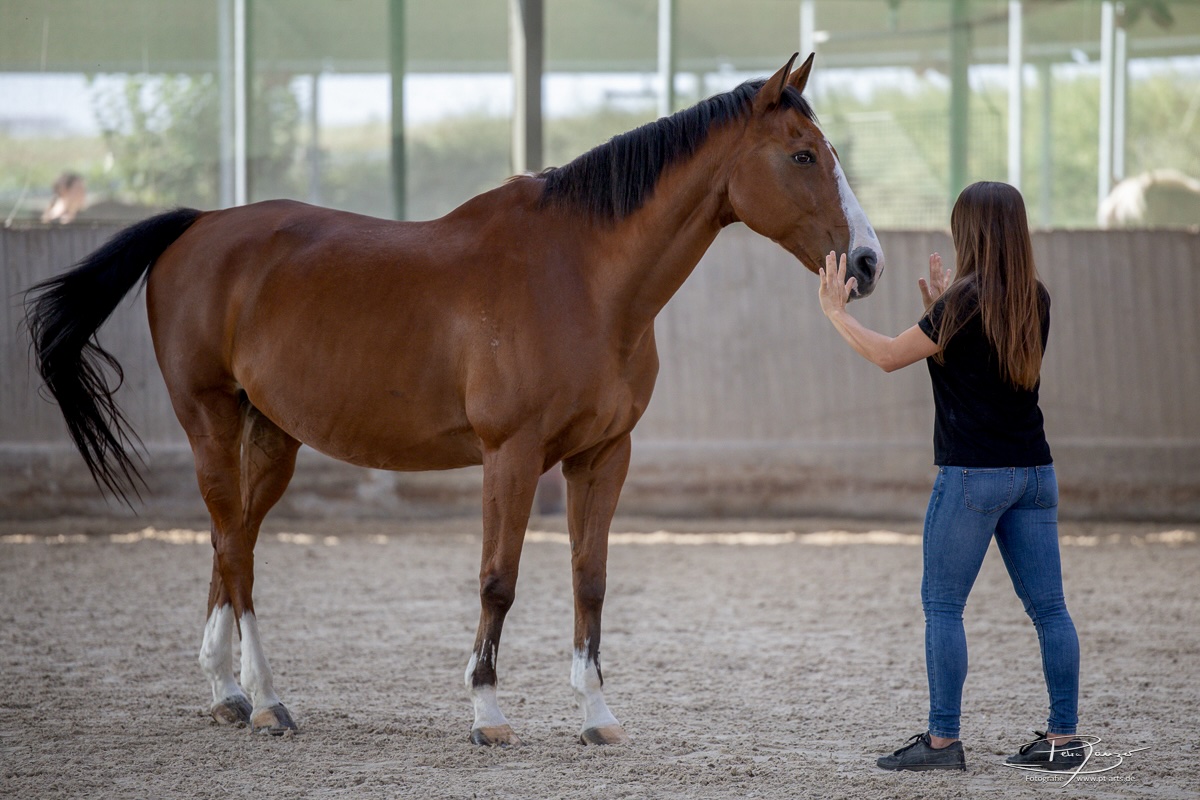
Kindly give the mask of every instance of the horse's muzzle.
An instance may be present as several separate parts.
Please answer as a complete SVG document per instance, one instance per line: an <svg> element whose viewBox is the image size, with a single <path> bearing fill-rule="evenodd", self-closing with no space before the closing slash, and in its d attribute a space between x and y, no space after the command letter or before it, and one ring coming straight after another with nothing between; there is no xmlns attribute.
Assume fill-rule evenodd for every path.
<svg viewBox="0 0 1200 800"><path fill-rule="evenodd" d="M854 276L857 280L857 289L850 299L867 297L874 289L877 281L882 273L884 266L882 252L874 248L866 246L861 246L854 249L850 254L847 260L847 277Z"/></svg>

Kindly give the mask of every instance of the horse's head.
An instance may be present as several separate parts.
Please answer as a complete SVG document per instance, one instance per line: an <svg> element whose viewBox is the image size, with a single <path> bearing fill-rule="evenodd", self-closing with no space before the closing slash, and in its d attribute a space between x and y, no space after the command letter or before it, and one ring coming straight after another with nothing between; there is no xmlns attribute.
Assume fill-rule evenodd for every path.
<svg viewBox="0 0 1200 800"><path fill-rule="evenodd" d="M885 266L882 249L871 225L849 186L836 152L817 126L806 103L800 97L812 68L812 54L796 72L790 72L796 56L760 87L753 99L751 115L741 146L741 152L728 178L728 198L735 217L753 230L781 245L815 273L824 263L824 255L832 250L847 254L848 274L857 278L857 295L863 297L872 291Z"/></svg>

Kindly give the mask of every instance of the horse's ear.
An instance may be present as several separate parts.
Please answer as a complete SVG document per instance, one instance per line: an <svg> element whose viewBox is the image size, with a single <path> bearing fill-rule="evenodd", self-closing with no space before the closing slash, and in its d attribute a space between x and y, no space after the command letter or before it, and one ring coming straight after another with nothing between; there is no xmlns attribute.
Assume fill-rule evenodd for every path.
<svg viewBox="0 0 1200 800"><path fill-rule="evenodd" d="M787 82L791 86L799 92L803 92L809 78L815 55L815 53L811 53L806 60L797 70L790 75Z"/></svg>
<svg viewBox="0 0 1200 800"><path fill-rule="evenodd" d="M779 103L787 84L792 65L799 54L795 52L787 63L769 79L760 88L754 99L754 113L763 113L776 107Z"/></svg>

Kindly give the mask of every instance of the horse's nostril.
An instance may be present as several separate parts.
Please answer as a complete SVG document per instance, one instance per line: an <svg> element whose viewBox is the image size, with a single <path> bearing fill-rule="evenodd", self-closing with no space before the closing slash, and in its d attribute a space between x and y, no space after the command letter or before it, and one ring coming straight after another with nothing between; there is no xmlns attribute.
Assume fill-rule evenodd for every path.
<svg viewBox="0 0 1200 800"><path fill-rule="evenodd" d="M851 266L853 270L864 278L869 280L875 277L878 264L878 259L876 253L871 249L864 247L860 247L852 253L851 262Z"/></svg>

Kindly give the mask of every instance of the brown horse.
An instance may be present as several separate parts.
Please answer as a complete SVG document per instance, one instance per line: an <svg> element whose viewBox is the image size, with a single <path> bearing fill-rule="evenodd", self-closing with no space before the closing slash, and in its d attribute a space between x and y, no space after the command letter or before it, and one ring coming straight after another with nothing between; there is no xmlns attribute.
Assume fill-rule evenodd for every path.
<svg viewBox="0 0 1200 800"><path fill-rule="evenodd" d="M155 351L174 409L193 449L199 486L212 519L213 567L200 663L212 686L214 719L279 732L296 726L275 692L252 603L253 551L262 520L287 487L302 442L337 459L382 470L430 470L483 464L483 541L480 580L481 617L465 680L476 710L471 739L483 745L518 742L496 699L496 662L503 621L514 600L520 554L538 477L561 460L566 480L575 608L574 651L570 680L583 715L581 739L589 743L623 742L625 733L603 698L600 647L609 527L630 460L630 433L649 402L658 369L653 322L724 225L739 221L777 242L814 272L829 250L848 253L860 296L869 293L884 265L879 245L802 93L813 57L792 74L793 57L781 71L615 138L563 167L514 178L435 221L390 222L281 200L218 211L175 210L127 228L70 272L34 287L28 317L41 373L96 481L127 500L138 479L130 432L103 371L120 368L92 337L123 296L147 273L146 296ZM242 639L241 686L232 669L232 635L236 625Z"/></svg>

